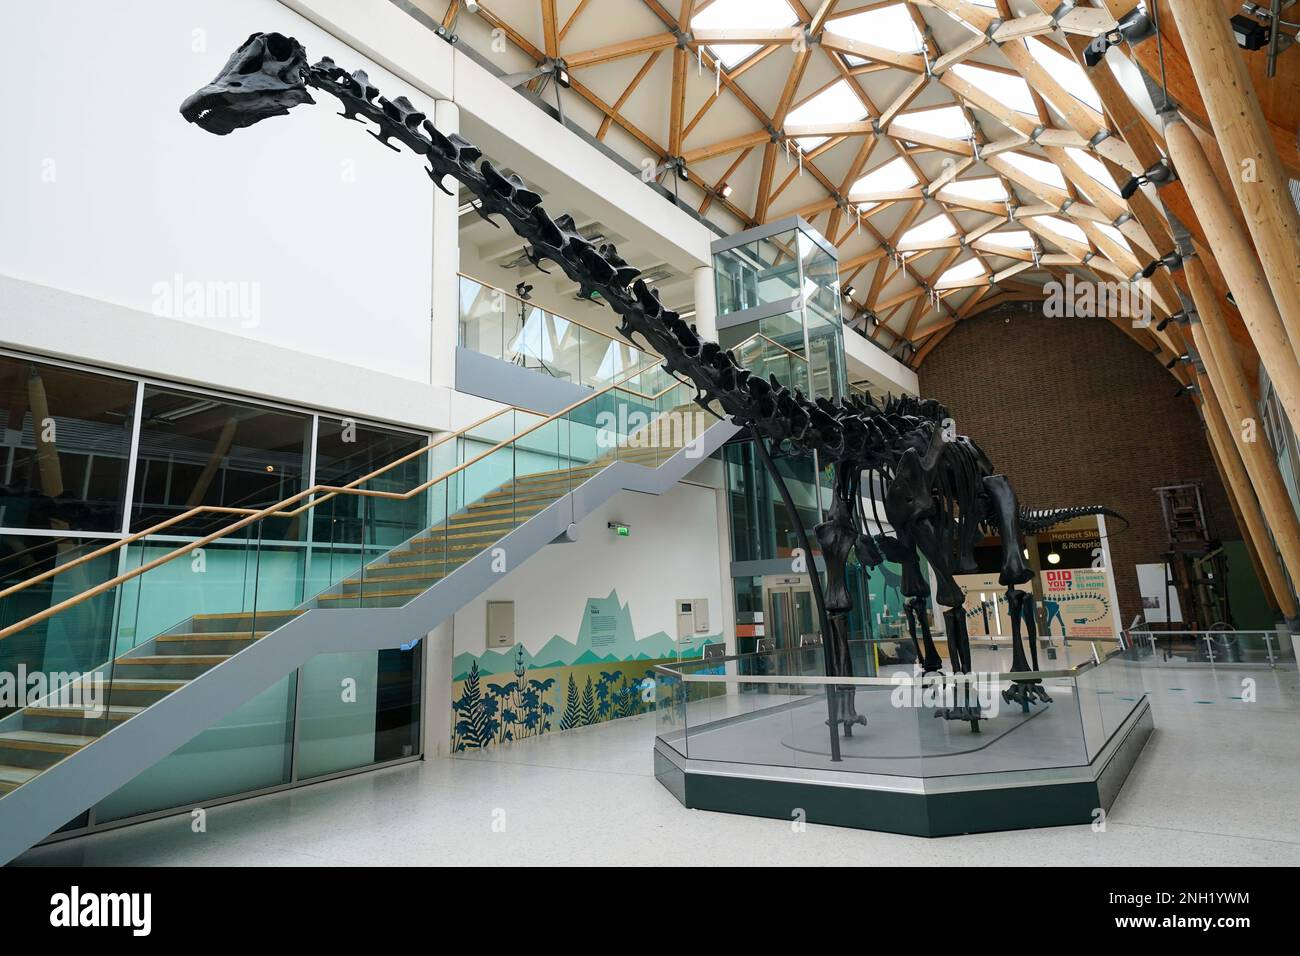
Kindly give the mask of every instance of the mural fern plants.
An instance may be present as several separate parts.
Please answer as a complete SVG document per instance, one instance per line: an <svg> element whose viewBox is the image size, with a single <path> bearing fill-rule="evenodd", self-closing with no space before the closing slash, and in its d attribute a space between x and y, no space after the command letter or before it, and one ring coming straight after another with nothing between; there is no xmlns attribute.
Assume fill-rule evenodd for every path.
<svg viewBox="0 0 1300 956"><path fill-rule="evenodd" d="M461 697L452 704L457 718L455 722L453 748L457 751L483 748L490 740L489 719L480 688L479 673L476 662L465 680Z"/></svg>
<svg viewBox="0 0 1300 956"><path fill-rule="evenodd" d="M574 675L570 673L568 681L567 699L565 709L559 725L561 730L568 730L580 725L579 700L576 682Z"/></svg>
<svg viewBox="0 0 1300 956"><path fill-rule="evenodd" d="M583 692L580 715L581 725L586 726L593 724L597 720L592 679L588 676Z"/></svg>

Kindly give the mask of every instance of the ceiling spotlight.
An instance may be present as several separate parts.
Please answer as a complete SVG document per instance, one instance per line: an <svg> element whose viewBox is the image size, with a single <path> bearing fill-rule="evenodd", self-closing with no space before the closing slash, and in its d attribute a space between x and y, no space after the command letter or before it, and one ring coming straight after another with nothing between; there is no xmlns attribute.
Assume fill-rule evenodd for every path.
<svg viewBox="0 0 1300 956"><path fill-rule="evenodd" d="M1183 257L1177 250L1173 250L1158 259L1154 260L1149 263L1142 269L1141 274L1143 278L1150 278L1157 270L1162 265L1172 271L1178 269L1183 264Z"/></svg>
<svg viewBox="0 0 1300 956"><path fill-rule="evenodd" d="M1159 187L1175 180L1177 176L1166 159L1162 158L1144 171L1143 175L1131 177L1121 190L1121 198L1128 200L1141 185L1152 184Z"/></svg>
<svg viewBox="0 0 1300 956"><path fill-rule="evenodd" d="M1157 30L1143 3L1139 5L1118 21L1116 28L1096 37L1089 43L1084 52L1084 62L1089 67L1096 66L1103 58L1109 47L1126 41L1131 44L1136 44L1154 35Z"/></svg>
<svg viewBox="0 0 1300 956"><path fill-rule="evenodd" d="M851 298L854 294L856 290L854 286L850 284L844 288L842 293L845 298Z"/></svg>
<svg viewBox="0 0 1300 956"><path fill-rule="evenodd" d="M733 192L733 188L730 184L723 182L718 188L718 192L722 199L729 199Z"/></svg>
<svg viewBox="0 0 1300 956"><path fill-rule="evenodd" d="M465 0L465 7L466 11L472 14L478 13L481 5L475 0Z"/></svg>
<svg viewBox="0 0 1300 956"><path fill-rule="evenodd" d="M535 286L522 281L517 284L515 292L522 301L530 301L532 291Z"/></svg>
<svg viewBox="0 0 1300 956"><path fill-rule="evenodd" d="M569 72L561 60L556 64L554 76L559 86L565 89L569 89L571 85L571 81Z"/></svg>

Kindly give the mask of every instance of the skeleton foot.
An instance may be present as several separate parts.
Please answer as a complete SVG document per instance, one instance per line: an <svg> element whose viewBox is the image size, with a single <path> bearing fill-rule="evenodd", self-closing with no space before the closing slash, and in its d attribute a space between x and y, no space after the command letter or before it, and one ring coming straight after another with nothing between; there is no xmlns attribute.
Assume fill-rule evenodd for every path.
<svg viewBox="0 0 1300 956"><path fill-rule="evenodd" d="M1029 705L1036 702L1051 703L1052 699L1040 681L1017 681L1001 692L1004 701L1009 704L1016 703L1027 709Z"/></svg>
<svg viewBox="0 0 1300 956"><path fill-rule="evenodd" d="M841 706L840 715L837 719L837 723L842 724L844 737L853 737L852 730L854 725L866 726L868 722L866 717L857 713L851 690L844 694ZM827 720L825 724L829 727L831 721Z"/></svg>
<svg viewBox="0 0 1300 956"><path fill-rule="evenodd" d="M970 722L973 729L977 729L977 721L988 719L978 705L964 705L936 709L934 717L949 720Z"/></svg>

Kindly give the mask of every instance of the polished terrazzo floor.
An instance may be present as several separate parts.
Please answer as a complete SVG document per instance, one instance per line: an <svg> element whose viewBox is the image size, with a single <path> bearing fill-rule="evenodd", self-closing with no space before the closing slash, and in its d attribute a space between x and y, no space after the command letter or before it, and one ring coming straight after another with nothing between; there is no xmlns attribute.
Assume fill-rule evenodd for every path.
<svg viewBox="0 0 1300 956"><path fill-rule="evenodd" d="M30 851L18 863L33 865L462 865L823 864L896 865L916 864L1299 865L1300 848L1300 680L1294 670L1143 667L1157 727L1100 833L1086 826L942 838L934 840L810 825L799 833L787 822L686 810L652 778L653 715L550 736L475 756L430 760L210 809L205 833L192 833L188 816L174 817Z"/></svg>

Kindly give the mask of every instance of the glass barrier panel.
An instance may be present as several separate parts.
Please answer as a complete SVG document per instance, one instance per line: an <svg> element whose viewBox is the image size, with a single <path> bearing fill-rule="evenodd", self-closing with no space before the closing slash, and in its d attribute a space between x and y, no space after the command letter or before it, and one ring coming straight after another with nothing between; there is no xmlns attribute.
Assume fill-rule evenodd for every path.
<svg viewBox="0 0 1300 956"><path fill-rule="evenodd" d="M1102 707L1102 697L1106 696L1103 678L1099 668L1091 668L1079 672L1074 679L1078 708L1086 746L1087 760L1091 761L1100 751L1108 738Z"/></svg>
<svg viewBox="0 0 1300 956"><path fill-rule="evenodd" d="M657 669L653 672L654 680L656 735L684 756L688 755L687 729L683 681L676 674L663 670Z"/></svg>

